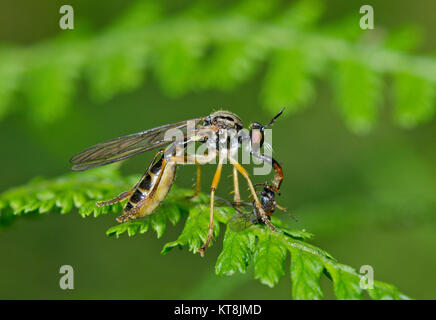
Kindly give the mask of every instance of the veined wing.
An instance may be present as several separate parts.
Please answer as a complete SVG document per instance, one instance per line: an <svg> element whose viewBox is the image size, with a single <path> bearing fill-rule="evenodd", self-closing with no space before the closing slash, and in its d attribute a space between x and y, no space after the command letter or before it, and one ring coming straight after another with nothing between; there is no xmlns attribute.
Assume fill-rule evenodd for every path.
<svg viewBox="0 0 436 320"><path fill-rule="evenodd" d="M186 139L190 137L186 137L188 122L193 121L201 121L205 118L198 118L189 120L164 125L144 131L117 138L97 144L86 149L71 158L70 161L73 165L72 170L77 171L86 170L111 163L126 159L138 154L164 146L174 141L166 138L166 132L171 129L181 129ZM191 135L196 133L195 131L187 133ZM196 123L195 128L198 128Z"/></svg>
<svg viewBox="0 0 436 320"><path fill-rule="evenodd" d="M254 224L254 222L251 216L252 213L246 212L244 212L236 215L229 219L229 220L228 224L230 229L235 232L239 232L244 230L250 227Z"/></svg>
<svg viewBox="0 0 436 320"><path fill-rule="evenodd" d="M233 207L237 213L229 219L228 224L230 229L235 232L239 232L244 230L253 225L256 219L253 217L253 213L251 211L245 212L241 211L242 207L247 207L246 202L233 203L235 202L230 202L218 196L214 196L217 200L214 201L217 206L223 206L225 205ZM250 207L251 209L251 205L249 203Z"/></svg>

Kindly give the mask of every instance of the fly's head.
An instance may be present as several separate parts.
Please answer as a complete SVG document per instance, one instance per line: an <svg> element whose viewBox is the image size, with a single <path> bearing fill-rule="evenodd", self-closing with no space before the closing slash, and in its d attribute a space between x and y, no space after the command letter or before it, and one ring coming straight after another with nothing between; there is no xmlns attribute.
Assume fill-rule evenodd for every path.
<svg viewBox="0 0 436 320"><path fill-rule="evenodd" d="M256 146L258 148L262 147L264 140L264 129L266 128L259 123L255 122L249 126L250 132L251 144L252 146Z"/></svg>
<svg viewBox="0 0 436 320"><path fill-rule="evenodd" d="M273 124L276 120L283 112L285 108L284 108L266 125L265 126L257 122L255 122L251 123L249 127L251 144L253 149L256 150L263 146L265 129L266 129Z"/></svg>

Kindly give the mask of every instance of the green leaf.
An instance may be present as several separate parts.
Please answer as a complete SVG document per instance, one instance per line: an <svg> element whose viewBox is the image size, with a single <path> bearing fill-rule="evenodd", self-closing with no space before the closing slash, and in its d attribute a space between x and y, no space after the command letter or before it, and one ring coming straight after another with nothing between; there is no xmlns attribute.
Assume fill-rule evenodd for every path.
<svg viewBox="0 0 436 320"><path fill-rule="evenodd" d="M142 234L147 232L149 228L150 223L150 219L149 218L145 218L140 220L134 221L130 221L123 223L121 223L110 228L106 231L106 235L109 236L116 236L118 239L120 235L126 232L127 232L128 236L133 236L139 233Z"/></svg>
<svg viewBox="0 0 436 320"><path fill-rule="evenodd" d="M167 202L169 203L163 203L160 210L161 210L166 213L165 214L168 220L174 225L176 225L181 219L183 214L181 210L177 204Z"/></svg>
<svg viewBox="0 0 436 320"><path fill-rule="evenodd" d="M119 93L132 90L138 87L144 80L144 73L146 66L148 50L146 44L138 45L129 48L129 50L123 50L128 44L118 43L115 48L110 39L100 39L95 45L93 60L88 64L86 72L91 90L92 95L99 100L107 100ZM136 40L141 43L140 39Z"/></svg>
<svg viewBox="0 0 436 320"><path fill-rule="evenodd" d="M47 123L52 123L61 118L65 115L75 90L75 82L78 78L79 74L77 71L81 66L83 62L83 55L76 54L63 50L62 44L55 48L45 48L51 51L42 57L41 61L35 61L34 65L26 71L25 78L23 82L23 90L28 104L30 108L29 117L39 125Z"/></svg>
<svg viewBox="0 0 436 320"><path fill-rule="evenodd" d="M374 286L372 289L368 289L368 293L372 299L377 300L409 300L410 298L402 293L394 286L393 285L378 281L374 281Z"/></svg>
<svg viewBox="0 0 436 320"><path fill-rule="evenodd" d="M315 25L322 15L324 11L325 7L323 2L315 0L308 0L304 1L299 1L294 4L285 10L281 15L279 19L279 23L292 27L297 28L306 29Z"/></svg>
<svg viewBox="0 0 436 320"><path fill-rule="evenodd" d="M203 245L207 238L209 222L209 207L202 205L198 205L197 207L191 208L183 230L181 234L176 241L171 242L166 244L163 248L161 254L167 254L172 248L177 247L187 246L190 252L196 253L201 247ZM219 224L214 220L214 237L217 237L219 233Z"/></svg>
<svg viewBox="0 0 436 320"><path fill-rule="evenodd" d="M97 208L95 198L110 198L124 189L128 189L132 186L126 181L130 180L122 178L117 174L114 174L114 168L107 167L94 170L92 172L72 173L53 179L45 179L39 178L31 181L23 186L11 189L5 192L0 196L2 204L5 208L11 209L14 215L28 214L37 211L42 214L52 211L58 211L64 214L70 212L75 208L79 208L79 214L85 217L94 214L94 216L109 213L110 207ZM113 206L119 208L118 204Z"/></svg>
<svg viewBox="0 0 436 320"><path fill-rule="evenodd" d="M312 239L313 238L313 234L310 233L303 229L304 230L290 230L285 227L280 226L283 233L297 239L306 240ZM273 224L276 225L278 224L274 224L274 221Z"/></svg>
<svg viewBox="0 0 436 320"><path fill-rule="evenodd" d="M150 216L150 221L152 229L156 232L158 240L160 238L161 238L164 233L166 229L166 218L165 214L161 210L160 212L158 211Z"/></svg>
<svg viewBox="0 0 436 320"><path fill-rule="evenodd" d="M253 225L241 232L235 232L227 227L222 250L218 257L215 269L216 275L231 275L237 272L246 273L251 263L254 267L254 278L271 287L275 286L286 273L285 268L287 253L291 253L290 277L292 281L292 294L295 299L321 299L323 295L319 283L324 267L333 283L335 294L338 299L362 299L362 291L360 284L361 276L352 268L338 262L327 252L305 241L313 236L304 230L286 230L283 223L275 217L271 219L278 229L274 232L262 224ZM95 203L96 199L110 199L121 192L127 190L135 183L137 176L122 178L114 167L103 167L87 172L77 172L51 179L35 179L24 185L12 189L0 194L0 228L11 224L14 217L35 212L44 213L52 211L67 213L76 208L82 216L98 215L113 213L119 214L123 212L121 203L105 207L97 207ZM183 231L175 241L167 243L163 248L161 253L166 254L173 248L187 246L189 250L195 253L206 242L209 226L209 198L203 193L190 202L185 196L192 195L192 190L180 189L174 186L157 211L147 217L115 225L106 231L105 235L119 237L126 232L130 237L145 233L151 228L157 233L158 238L162 237L167 228L166 219L173 224L177 224L187 212L188 214ZM371 299L410 299L393 286L376 280L373 288L367 290ZM227 224L229 219L235 214L235 209L228 207L216 207L214 214L214 237L211 246L219 235L220 223Z"/></svg>
<svg viewBox="0 0 436 320"><path fill-rule="evenodd" d="M423 38L423 31L419 26L415 25L407 25L401 27L398 29L391 32L391 34L388 34L385 43L386 47L396 50L401 50L409 52L419 47L422 42Z"/></svg>
<svg viewBox="0 0 436 320"><path fill-rule="evenodd" d="M55 200L51 199L52 200L45 200L40 203L39 212L40 213L46 213L50 211L55 205ZM17 212L18 214L18 211Z"/></svg>
<svg viewBox="0 0 436 320"><path fill-rule="evenodd" d="M273 287L277 284L282 276L284 276L285 272L284 264L287 256L287 248L282 244L276 241L269 233L260 237L259 238L254 257L254 277L264 284Z"/></svg>
<svg viewBox="0 0 436 320"><path fill-rule="evenodd" d="M360 134L367 134L376 122L378 118L381 95L381 80L378 74L360 63L352 60L342 62L338 66L338 75L337 75L335 91L339 109L348 127L354 132Z"/></svg>
<svg viewBox="0 0 436 320"><path fill-rule="evenodd" d="M128 227L128 223L122 223L124 224L117 225L110 228L106 231L106 235L109 236L115 235L118 239L120 235L127 231Z"/></svg>
<svg viewBox="0 0 436 320"><path fill-rule="evenodd" d="M139 233L140 234L146 233L149 229L150 226L156 233L158 239L162 237L166 230L166 218L174 225L178 223L183 215L182 211L172 200L168 199L168 201L164 203L158 208L156 212L149 216L145 217L141 219L130 221L116 225L108 229L106 233L107 236L111 236L114 235L118 238L123 233L127 232L129 236L133 236ZM168 198L172 198L169 195Z"/></svg>
<svg viewBox="0 0 436 320"><path fill-rule="evenodd" d="M11 103L13 96L20 84L22 78L23 70L22 64L21 66L15 57L14 52L5 53L7 52L0 52L0 96L2 97L0 100L0 120L4 118L6 114L10 112L12 107Z"/></svg>
<svg viewBox="0 0 436 320"><path fill-rule="evenodd" d="M367 133L375 124L379 115L380 93L384 76L410 75L416 82L401 80L395 85L400 93L395 95L398 102L394 118L401 126L409 128L425 122L434 116L431 98L436 79L436 59L432 56L415 55L409 52L419 44L420 36L416 29L409 28L376 36L362 31L356 22L356 13L346 15L347 20L337 16L330 25L325 26L323 15L325 6L322 1L310 0L298 1L289 6L280 1L244 0L227 5L194 3L190 6L172 6L162 2L136 1L103 28L95 32L65 34L30 45L4 45L0 52L0 120L12 112L29 115L29 120L41 125L53 122L66 116L77 88L80 84L79 77L85 75L92 96L104 100L124 92L138 88L143 82L148 69L153 70L164 93L170 96L180 96L189 92L214 88L228 90L243 82L256 77L261 66L269 64L260 92L260 99L264 108L274 114L286 105L290 114L300 111L316 97L313 82L314 75L338 82L335 89L340 112L348 128L359 134ZM26 97L26 101L17 108L13 107L15 94ZM337 79L330 79L327 75L338 73ZM411 88L412 95L401 88ZM411 105L406 102L416 99Z"/></svg>
<svg viewBox="0 0 436 320"><path fill-rule="evenodd" d="M135 1L131 6L127 8L125 12L119 18L110 29L112 31L125 32L134 30L140 28L144 28L153 23L157 23L161 17L162 13L162 8L157 4L150 1Z"/></svg>
<svg viewBox="0 0 436 320"><path fill-rule="evenodd" d="M236 86L255 74L259 66L259 63L265 54L264 50L253 41L252 43L238 42L227 43L216 48L209 59L204 64L205 71L201 75L201 85L205 88L218 88L224 90L229 90L235 88Z"/></svg>
<svg viewBox="0 0 436 320"><path fill-rule="evenodd" d="M294 113L302 109L310 100L313 96L313 85L309 75L303 53L296 49L291 50L281 50L276 52L272 57L264 82L262 95L264 107L272 113L278 112L282 107L286 106L288 113Z"/></svg>
<svg viewBox="0 0 436 320"><path fill-rule="evenodd" d="M202 45L196 41L188 45L179 41L174 41L161 47L156 55L155 73L158 81L167 95L172 96L180 96L193 88L197 81L196 77L198 73L198 60L203 53Z"/></svg>
<svg viewBox="0 0 436 320"><path fill-rule="evenodd" d="M61 213L63 214L67 213L71 211L73 207L73 195L69 192L67 192L67 193L60 197L56 202L56 206L60 208L61 208Z"/></svg>
<svg viewBox="0 0 436 320"><path fill-rule="evenodd" d="M279 7L280 1L276 0L265 1L261 0L243 0L232 3L232 7L226 12L229 15L234 15L238 16L254 18L259 19L263 19L277 10L277 7Z"/></svg>
<svg viewBox="0 0 436 320"><path fill-rule="evenodd" d="M401 73L394 76L393 86L395 103L394 116L396 123L405 128L412 128L419 124L430 121L435 112L436 107L435 96L435 84L421 78L405 73Z"/></svg>
<svg viewBox="0 0 436 320"><path fill-rule="evenodd" d="M362 299L362 289L360 285L360 278L357 274L352 268L348 266L329 262L325 263L325 267L331 276L333 280L334 286L334 291L337 298L343 300L358 299Z"/></svg>
<svg viewBox="0 0 436 320"><path fill-rule="evenodd" d="M224 238L223 244L223 248L217 260L215 267L215 273L218 275L231 275L237 272L245 273L255 247L255 243L256 239L255 236L246 230L239 232L234 232L228 227L227 227Z"/></svg>
<svg viewBox="0 0 436 320"><path fill-rule="evenodd" d="M291 249L291 271L290 269L292 284L292 295L295 300L318 300L323 298L323 293L319 283L324 267L322 260L316 256L293 247Z"/></svg>

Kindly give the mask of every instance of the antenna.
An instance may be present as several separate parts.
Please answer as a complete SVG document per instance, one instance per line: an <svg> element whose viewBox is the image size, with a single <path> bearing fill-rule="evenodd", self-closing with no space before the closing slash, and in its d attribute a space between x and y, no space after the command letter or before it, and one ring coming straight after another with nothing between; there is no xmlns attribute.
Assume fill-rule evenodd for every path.
<svg viewBox="0 0 436 320"><path fill-rule="evenodd" d="M286 107L282 108L280 112L266 125L262 128L264 130L265 129L274 123L279 116L284 112L285 108Z"/></svg>

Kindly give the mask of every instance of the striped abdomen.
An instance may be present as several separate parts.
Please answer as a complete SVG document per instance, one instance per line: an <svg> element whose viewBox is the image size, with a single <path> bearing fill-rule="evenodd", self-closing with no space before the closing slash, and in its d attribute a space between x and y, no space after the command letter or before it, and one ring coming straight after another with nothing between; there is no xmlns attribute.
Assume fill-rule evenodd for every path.
<svg viewBox="0 0 436 320"><path fill-rule="evenodd" d="M117 219L120 222L143 217L152 214L154 211L164 199L168 193L174 180L177 164L172 162L167 162L162 155L158 161L154 163L152 167L147 172L138 184L136 188L126 205L124 209L125 214Z"/></svg>

